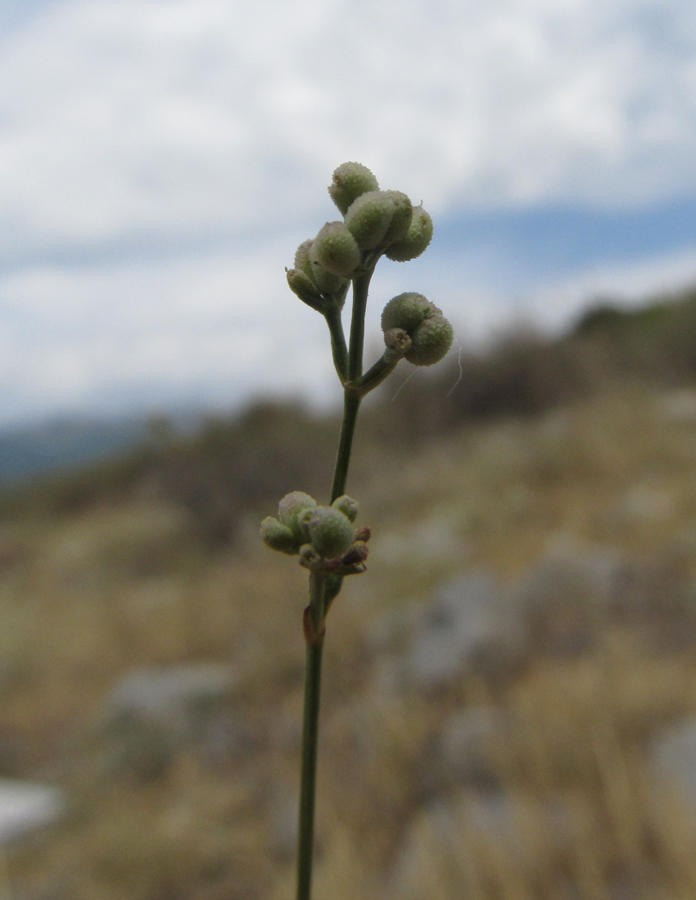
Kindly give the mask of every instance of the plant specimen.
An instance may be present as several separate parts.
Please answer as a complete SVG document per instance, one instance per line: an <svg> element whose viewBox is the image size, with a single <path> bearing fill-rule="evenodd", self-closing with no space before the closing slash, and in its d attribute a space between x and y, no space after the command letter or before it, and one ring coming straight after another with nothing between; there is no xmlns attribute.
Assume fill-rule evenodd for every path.
<svg viewBox="0 0 696 900"><path fill-rule="evenodd" d="M297 900L309 900L311 893L315 794L321 669L326 616L346 576L364 572L370 529L366 526L354 527L359 505L345 493L355 424L362 399L391 373L402 358L417 366L430 366L441 360L452 346L453 328L437 307L420 293L406 292L391 299L384 308L381 321L385 346L384 354L363 374L364 323L370 280L381 255L400 263L420 256L428 246L433 234L432 219L422 206L414 207L406 194L395 190L381 191L374 174L362 164L347 161L336 169L328 192L343 216L343 221L326 222L314 239L303 242L295 253L294 268L287 271L287 282L298 298L324 316L328 326L335 369L344 391L344 410L329 506L320 505L306 493L294 490L280 501L277 518L267 517L261 524L261 536L269 548L299 557L300 565L309 570L309 601L303 620L306 654L298 849ZM349 341L345 339L341 315L350 284L352 288L352 312Z"/></svg>

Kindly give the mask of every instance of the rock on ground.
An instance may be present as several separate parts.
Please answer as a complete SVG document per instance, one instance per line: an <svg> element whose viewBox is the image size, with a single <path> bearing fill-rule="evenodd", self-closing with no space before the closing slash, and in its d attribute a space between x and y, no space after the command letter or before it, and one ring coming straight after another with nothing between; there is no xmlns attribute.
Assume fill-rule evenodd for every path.
<svg viewBox="0 0 696 900"><path fill-rule="evenodd" d="M63 815L64 803L61 792L54 788L28 782L0 779L0 843L6 843L17 839L34 830L54 823Z"/></svg>
<svg viewBox="0 0 696 900"><path fill-rule="evenodd" d="M659 778L673 787L681 796L692 812L696 815L696 717L689 717L669 728L652 741L649 750L649 757L653 768Z"/></svg>
<svg viewBox="0 0 696 900"><path fill-rule="evenodd" d="M420 689L430 689L444 687L463 675L476 674L497 678L515 671L524 657L526 646L524 627L517 610L505 602L505 594L491 574L486 571L476 571L453 580L440 588L434 600L413 624L413 636L404 659L402 677L404 683Z"/></svg>
<svg viewBox="0 0 696 900"><path fill-rule="evenodd" d="M515 583L509 587L511 605L518 609L527 626L529 641L535 651L556 657L571 656L583 652L591 647L622 587L625 567L620 558L609 550L584 548L570 546L563 549L557 549L543 557Z"/></svg>
<svg viewBox="0 0 696 900"><path fill-rule="evenodd" d="M185 747L193 747L204 764L216 765L237 758L255 744L253 732L234 707L233 700L236 681L234 669L223 664L201 663L137 669L126 674L113 688L104 704L104 733L107 744L107 768L132 774L143 779L158 776L164 772L178 751Z"/></svg>
<svg viewBox="0 0 696 900"><path fill-rule="evenodd" d="M481 878L495 877L496 861L505 861L501 874L512 869L523 879L534 877L548 859L549 851L559 852L574 839L575 829L573 820L567 808L559 802L542 801L532 797L497 792L467 793L437 802L423 809L410 824L388 880L386 896L391 900L426 900L433 897L447 897L475 892Z"/></svg>
<svg viewBox="0 0 696 900"><path fill-rule="evenodd" d="M497 786L499 782L499 774L495 766L495 748L508 739L514 726L509 714L494 707L481 706L456 711L446 719L434 738L428 764L428 768L436 782L441 782L444 787L454 784L465 784L481 789Z"/></svg>

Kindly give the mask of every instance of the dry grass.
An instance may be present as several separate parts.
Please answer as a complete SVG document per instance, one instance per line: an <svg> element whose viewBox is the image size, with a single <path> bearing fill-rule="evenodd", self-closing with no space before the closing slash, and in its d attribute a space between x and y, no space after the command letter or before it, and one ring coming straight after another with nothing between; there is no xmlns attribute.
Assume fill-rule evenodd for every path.
<svg viewBox="0 0 696 900"><path fill-rule="evenodd" d="M375 456L363 485L362 521L369 521L375 532L368 576L350 580L329 621L320 770L317 898L398 898L402 900L594 900L691 898L696 895L696 824L675 795L658 784L646 764L645 743L658 728L696 709L696 661L692 645L658 653L650 630L665 624L644 618L630 625L598 620L601 641L588 653L567 659L539 658L503 687L468 678L436 696L382 690L376 673L382 661L371 637L385 613L425 601L439 580L481 564L512 580L552 547L607 546L628 558L649 561L667 597L670 577L691 584L696 575L696 421L667 419L659 395L637 391L607 395L538 419L482 425L431 446L400 467L387 454ZM143 499L12 521L0 536L0 768L5 774L43 778L64 786L72 802L64 823L8 850L12 897L30 900L227 900L292 896L293 855L277 841L278 823L296 791L303 649L299 623L306 587L302 570L256 545L254 522L230 554L209 555L177 507ZM231 661L239 674L236 707L260 736L254 751L225 766L210 767L185 750L161 776L144 783L106 770L99 726L103 698L120 674L138 665L199 660ZM431 737L454 709L482 704L499 706L517 723L511 737L489 747L490 763L509 803L503 828L489 826L476 795L462 786L440 787L429 768ZM677 600L664 606L664 618L675 613Z"/></svg>

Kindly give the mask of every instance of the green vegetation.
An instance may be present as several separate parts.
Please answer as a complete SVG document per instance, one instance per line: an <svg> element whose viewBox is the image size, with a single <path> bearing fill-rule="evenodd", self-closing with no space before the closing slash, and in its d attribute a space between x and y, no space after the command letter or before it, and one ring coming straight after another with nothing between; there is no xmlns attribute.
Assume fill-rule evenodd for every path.
<svg viewBox="0 0 696 900"><path fill-rule="evenodd" d="M418 372L393 398L394 388L378 390L363 411L357 453L368 455L389 442L391 452L402 453L483 421L535 415L624 386L675 387L696 385L696 292L692 291L627 310L603 300L588 311L568 333L550 338L532 331L513 331L478 353L463 351L460 360L450 359L438 370ZM125 501L143 494L180 507L206 545L224 547L235 542L241 522L248 513L264 514L277 498L303 484L309 492L320 493L330 476L340 419L335 415L314 415L301 403L264 400L229 418L212 418L192 435L148 443L124 455L65 474L38 478L30 486L6 487L0 499L0 509L5 518L33 509L51 516L99 504ZM362 467L358 460L354 475L360 480Z"/></svg>
<svg viewBox="0 0 696 900"><path fill-rule="evenodd" d="M347 582L345 601L335 605L326 656L318 814L320 839L315 894L335 900L460 900L593 900L632 890L637 897L690 898L696 894L696 824L679 796L656 780L648 761L649 744L668 722L696 713L693 585L696 581L696 374L687 349L696 342L693 292L643 311L590 318L557 340L519 334L463 361L464 378L450 393L458 368L411 379L392 403L392 390L366 404L358 429L351 487L374 531L369 577ZM62 822L6 849L7 893L21 900L217 900L288 897L293 891L295 820L304 644L299 625L306 586L303 569L258 544L258 522L282 495L299 487L318 497L330 482L339 418L314 416L301 406L263 402L228 421L211 422L195 436L152 444L119 460L17 490L4 496L0 532L0 775L48 781L64 789L71 803ZM551 654L542 639L524 666L500 678L466 672L434 691L395 685L413 618L445 578L484 568L512 587L559 545L576 559L600 549L618 556L628 585L609 615L589 606L591 639L565 655ZM106 700L125 674L201 662L231 665L236 677L214 731L197 726L196 738L178 743L155 725L137 730L133 722L105 723ZM503 740L495 737L485 751L485 776L514 807L515 837L480 826L472 785L452 780L433 755L439 733L456 712L490 707L518 724ZM563 589L568 611L578 590L571 580Z"/></svg>

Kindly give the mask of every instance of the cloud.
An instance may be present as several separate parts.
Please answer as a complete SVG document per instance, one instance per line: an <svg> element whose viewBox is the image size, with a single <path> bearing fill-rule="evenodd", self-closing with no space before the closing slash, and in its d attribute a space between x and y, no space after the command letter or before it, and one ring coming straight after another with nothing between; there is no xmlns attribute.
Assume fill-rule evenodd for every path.
<svg viewBox="0 0 696 900"><path fill-rule="evenodd" d="M55 411L126 412L131 408L207 405L227 407L241 403L251 392L297 394L316 382L313 399L322 403L335 398L329 358L325 358L324 320L289 294L281 265L284 250L274 242L244 255L216 254L181 261L92 267L54 266L16 273L0 282L0 382L3 386L0 419L35 418Z"/></svg>
<svg viewBox="0 0 696 900"><path fill-rule="evenodd" d="M410 268L388 267L375 284L380 295L424 285L452 299L463 320L489 323L510 310L523 292L529 306L551 321L588 272L648 272L637 258L575 258L553 268L540 253L519 280L528 210L606 211L621 223L696 192L696 20L687 0L378 0L305 0L297 4L265 0L39 0L11 7L0 45L0 345L1 418L65 408L111 408L128 404L241 398L253 390L307 390L325 401L332 393L316 384L330 375L319 318L304 308L291 313L282 270L297 243L335 215L324 188L336 163L353 158L372 165L384 185L405 189L445 223L443 234L457 235L456 222L488 222L498 241L467 240ZM676 245L644 248L656 259L668 260Z"/></svg>
<svg viewBox="0 0 696 900"><path fill-rule="evenodd" d="M320 205L327 173L343 158L357 156L374 165L387 181L422 193L437 211L467 205L504 206L562 200L603 205L637 204L668 193L696 189L696 29L686 1L502 0L483 5L477 0L378 0L367 6L358 0L309 0L290 6L278 0L266 0L250 6L238 0L63 0L14 31L1 49L0 167L3 177L4 244L37 241L92 243L155 229L165 236L227 226L239 231L270 228L311 213Z"/></svg>
<svg viewBox="0 0 696 900"><path fill-rule="evenodd" d="M239 405L253 394L304 396L322 406L339 401L338 385L332 366L324 320L289 293L279 263L304 235L291 232L259 245L254 252L215 252L195 258L93 266L48 266L16 273L0 280L0 383L2 387L1 423L39 419L56 414L120 414L136 410L183 409L202 406L225 409ZM477 344L520 318L550 330L559 330L574 319L590 297L609 296L625 302L693 280L696 244L681 251L615 264L597 265L553 278L539 272L515 293L489 277L490 259L475 245L453 259L447 250L435 250L406 266L384 260L375 272L366 324L367 365L381 350L380 312L389 298L407 289L421 290L447 312L463 345Z"/></svg>

